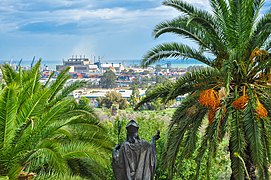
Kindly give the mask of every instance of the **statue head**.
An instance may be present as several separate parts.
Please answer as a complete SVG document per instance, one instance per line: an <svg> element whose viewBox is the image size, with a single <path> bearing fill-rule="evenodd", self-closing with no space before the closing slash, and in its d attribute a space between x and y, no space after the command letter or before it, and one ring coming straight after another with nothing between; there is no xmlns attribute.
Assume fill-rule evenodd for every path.
<svg viewBox="0 0 271 180"><path fill-rule="evenodd" d="M127 137L126 141L130 141L128 142L133 143L137 140L139 140L138 131L139 127L135 120L130 120L130 121L126 126L127 133Z"/></svg>

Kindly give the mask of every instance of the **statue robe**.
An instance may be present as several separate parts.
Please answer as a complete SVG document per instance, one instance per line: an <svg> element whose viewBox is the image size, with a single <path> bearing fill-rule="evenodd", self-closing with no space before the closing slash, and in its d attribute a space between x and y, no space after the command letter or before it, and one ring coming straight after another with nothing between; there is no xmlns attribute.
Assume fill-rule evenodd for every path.
<svg viewBox="0 0 271 180"><path fill-rule="evenodd" d="M155 171L156 165L156 157L155 146L153 143L149 143L144 140L137 140L135 143L131 143L126 141L122 144L119 150L114 149L113 154L113 160L112 164L115 176L117 180L153 180L154 178Z"/></svg>

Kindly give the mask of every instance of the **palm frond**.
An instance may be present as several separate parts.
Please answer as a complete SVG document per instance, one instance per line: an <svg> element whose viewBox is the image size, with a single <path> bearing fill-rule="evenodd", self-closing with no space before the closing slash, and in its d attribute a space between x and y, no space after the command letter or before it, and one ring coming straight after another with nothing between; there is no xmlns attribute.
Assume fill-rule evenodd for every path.
<svg viewBox="0 0 271 180"><path fill-rule="evenodd" d="M190 16L196 15L203 17L207 16L208 15L211 19L211 14L210 16L209 12L202 10L200 10L191 5L190 4L183 1L175 0L165 0L162 4L166 6L172 7L181 12L186 14L187 15L192 15Z"/></svg>
<svg viewBox="0 0 271 180"><path fill-rule="evenodd" d="M63 156L64 159L69 160L81 158L86 158L95 162L104 167L108 164L109 159L107 157L107 152L104 151L103 148L100 148L90 143L74 142L70 142L72 143L65 144L65 146L62 146Z"/></svg>
<svg viewBox="0 0 271 180"><path fill-rule="evenodd" d="M202 89L207 89L215 87L219 87L219 83L221 87L222 85L222 81L217 77L221 77L221 76L220 72L216 69L210 68L200 68L202 69L195 70L191 72L188 72L177 80L173 85L167 97L167 100L171 100L176 98L177 96L184 95L191 92Z"/></svg>
<svg viewBox="0 0 271 180"><path fill-rule="evenodd" d="M145 97L135 106L135 110L136 109L145 103L149 102L156 99L161 98L165 100L166 100L169 93L170 93L172 86L173 88L173 83L170 81L166 81L168 82L165 82L161 84L159 84L152 89L151 90L151 91L147 93Z"/></svg>
<svg viewBox="0 0 271 180"><path fill-rule="evenodd" d="M91 142L98 147L102 148L105 150L103 151L111 152L114 145L114 144L110 139L109 141L107 134L109 133L103 127L99 127L99 126L88 123L82 124L78 123L80 124L74 125L76 124L69 126L71 125L67 126L72 129L73 135L78 141L85 142Z"/></svg>
<svg viewBox="0 0 271 180"><path fill-rule="evenodd" d="M208 137L211 137L213 135L214 131L211 127L212 127L212 125L208 125L206 129L205 128L205 133L202 140L201 139L201 144L198 150L198 152L196 158L197 167L196 170L196 179L199 179L200 170L203 157L205 153L208 148Z"/></svg>
<svg viewBox="0 0 271 180"><path fill-rule="evenodd" d="M270 52L271 48L271 39L268 39L265 44L264 49Z"/></svg>
<svg viewBox="0 0 271 180"><path fill-rule="evenodd" d="M172 120L169 127L168 135L166 144L166 148L163 154L163 167L168 167L170 177L174 176L173 175L173 169L177 155L179 151L184 136L190 127L195 127L193 128L194 132L190 134L189 139L186 140L192 140L193 138L197 138L192 135L196 135L194 131L201 125L202 118L204 117L206 113L206 109L198 106L195 100L199 97L197 96L188 96L181 105L175 112L172 118ZM188 149L191 148L196 147L191 144ZM196 109L192 108L192 106L196 106Z"/></svg>
<svg viewBox="0 0 271 180"><path fill-rule="evenodd" d="M256 48L257 47L261 47L261 45L265 42L270 39L270 35L271 19L270 13L264 15L260 18L260 20L258 20L256 26L255 24L255 29L253 33L254 37L252 38L251 39L251 48L252 50Z"/></svg>
<svg viewBox="0 0 271 180"><path fill-rule="evenodd" d="M172 7L176 9L185 14L184 16L190 19L185 22L187 23L182 26L182 28L184 28L192 22L195 22L192 27L194 26L196 28L201 29L201 32L207 37L205 38L201 35L203 34L197 33L206 41L210 41L213 43L207 43L209 48L210 49L211 49L213 53L217 55L217 51L220 51L218 52L224 54L228 51L225 45L225 38L223 35L223 31L221 31L219 25L222 25L218 23L217 24L217 19L212 16L209 12L202 10L200 10L187 3L183 1L175 0L168 0L163 2L164 5ZM189 31L192 29L190 29L185 33L190 33L194 31ZM226 25L223 26L226 27Z"/></svg>
<svg viewBox="0 0 271 180"><path fill-rule="evenodd" d="M16 122L17 104L17 88L15 84L13 84L6 87L5 86L4 92L1 94L0 101L0 148L4 150L8 150L8 149L11 145L12 140L15 135L16 127L17 129L18 125Z"/></svg>
<svg viewBox="0 0 271 180"><path fill-rule="evenodd" d="M255 109L254 106L256 105L251 103L253 102L249 102L244 112L244 126L245 134L247 138L248 142L247 142L252 153L251 152L251 157L254 163L260 168L262 168L263 164L263 153L262 151L263 147L261 139L262 139L261 134L261 128L259 127L259 123L257 117L256 119L256 114L254 110Z"/></svg>
<svg viewBox="0 0 271 180"><path fill-rule="evenodd" d="M72 117L73 116L80 115L84 120L85 121L89 122L90 123L98 125L99 124L99 120L98 117L92 108L90 108L84 109L80 107L81 108L75 107L77 108L73 107L71 108L73 109L68 110L70 111L66 113L63 117L64 118Z"/></svg>
<svg viewBox="0 0 271 180"><path fill-rule="evenodd" d="M66 97L75 90L84 86L87 83L84 81L77 81L73 82L73 83L62 88L61 93L57 95L56 96L54 101L52 102L56 102Z"/></svg>
<svg viewBox="0 0 271 180"><path fill-rule="evenodd" d="M224 42L226 46L228 44L227 39L227 33L228 29L227 28L227 24L229 20L229 7L225 1L221 0L211 0L210 3L211 6L215 15L215 21L217 21L217 26L215 27L219 27L217 31L218 31L218 33L221 37L222 40L223 38L223 44Z"/></svg>
<svg viewBox="0 0 271 180"><path fill-rule="evenodd" d="M8 84L14 82L17 78L17 74L15 70L13 69L12 68L9 64L5 63L7 64L5 64L1 66L0 67L3 75L3 79L4 79L6 84Z"/></svg>
<svg viewBox="0 0 271 180"><path fill-rule="evenodd" d="M8 172L7 174L9 179L17 179L18 177L18 176L23 169L23 166L19 164L15 164Z"/></svg>
<svg viewBox="0 0 271 180"><path fill-rule="evenodd" d="M69 166L74 174L79 174L81 177L85 177L89 179L105 179L109 178L105 175L106 169L107 171L106 167L102 166L96 162L88 158L75 158L77 159L72 159L68 161Z"/></svg>
<svg viewBox="0 0 271 180"><path fill-rule="evenodd" d="M39 70L40 70L41 59L38 60L38 61L31 70L32 71L29 71L33 77L32 80L33 84L31 90L32 94L37 90L40 85L39 81L40 79L40 74ZM28 77L31 77L29 74Z"/></svg>
<svg viewBox="0 0 271 180"><path fill-rule="evenodd" d="M220 83L218 78L216 77L220 77L220 72L215 69L209 68L205 68L197 70L190 72L188 72L177 80L175 83L173 82L168 81L162 84L159 84L155 87L149 92L146 95L136 106L135 108L137 108L145 103L149 102L156 99L161 98L163 103L165 103L169 101L174 99L179 96L185 95L188 93L196 91L202 89L207 89L215 87ZM212 77L214 78L209 78Z"/></svg>
<svg viewBox="0 0 271 180"><path fill-rule="evenodd" d="M271 136L270 132L270 124L268 121L266 124L264 120L260 120L261 122L261 141L263 145L263 165L262 172L260 178L264 179L268 179L269 177L269 168L270 162L271 148L270 150L271 145L271 141L269 137Z"/></svg>
<svg viewBox="0 0 271 180"><path fill-rule="evenodd" d="M230 82L231 82L233 78L232 74L233 74L232 70L235 69L233 64L232 62L228 60L229 61L224 61L221 70L222 71L221 74L224 74L224 82L226 90L226 93L229 94L230 90Z"/></svg>
<svg viewBox="0 0 271 180"><path fill-rule="evenodd" d="M44 113L42 117L42 121L38 121L39 125L39 128L41 128L50 124L47 124L55 121L61 118L62 115L69 109L69 105L74 101L67 99L60 101L56 103L53 107L50 108L48 112Z"/></svg>
<svg viewBox="0 0 271 180"><path fill-rule="evenodd" d="M46 90L42 90L37 93L36 93L30 97L27 98L20 107L20 111L18 113L17 120L19 124L22 123L27 122L30 118L34 116L38 116L44 113L45 110L46 112L46 108L44 105L48 104L47 103L48 98L50 94L48 89L44 89Z"/></svg>
<svg viewBox="0 0 271 180"><path fill-rule="evenodd" d="M44 88L48 87L49 83L50 85L51 80L53 77L54 75L55 77L55 71L53 71L49 76L47 80L44 85Z"/></svg>
<svg viewBox="0 0 271 180"><path fill-rule="evenodd" d="M31 163L29 166L29 168L34 169L41 167L46 164L49 166L47 167L49 171L54 171L60 173L65 173L68 169L66 162L61 154L60 150L60 146L56 141L48 139L45 139L39 143L36 147L37 148L35 152L31 154L30 155L27 161L27 162Z"/></svg>
<svg viewBox="0 0 271 180"><path fill-rule="evenodd" d="M175 43L163 43L165 44L158 45L148 52L146 53L141 62L143 67L147 67L149 65L159 61L165 58L190 58L195 59L207 65L211 65L211 61L210 59L205 57L202 53L186 45Z"/></svg>
<svg viewBox="0 0 271 180"><path fill-rule="evenodd" d="M54 99L57 94L58 93L59 93L64 86L67 81L70 77L71 76L66 73L69 71L69 68L67 68L60 72L60 73L57 77L56 79L49 87L51 91L51 95L49 99L49 102Z"/></svg>
<svg viewBox="0 0 271 180"><path fill-rule="evenodd" d="M226 49L221 41L219 37L215 31L210 31L210 27L203 27L196 22L195 17L189 18L191 17L179 17L170 21L166 21L161 23L156 26L153 32L154 37L156 38L165 33L172 33L183 36L197 43L197 44L215 55L219 55L218 51L217 53L218 47L222 50L221 51Z"/></svg>
<svg viewBox="0 0 271 180"><path fill-rule="evenodd" d="M32 121L30 120L28 121L20 124L20 125L16 130L14 137L11 144L12 144L13 148L15 148L15 147L22 136L25 130L31 125Z"/></svg>
<svg viewBox="0 0 271 180"><path fill-rule="evenodd" d="M239 111L233 113L233 117L231 121L231 129L230 144L229 146L231 150L231 154L232 169L234 173L235 178L239 179L244 178L244 168L245 168L242 162L239 157L244 157L244 153L246 145L244 130L241 128L243 128L241 124L241 115ZM237 156L235 154L239 155Z"/></svg>
<svg viewBox="0 0 271 180"><path fill-rule="evenodd" d="M65 174L61 174L56 172L52 173L39 173L35 178L35 179L40 180L49 179L47 180L52 179L56 179L54 180L58 179L61 180L59 179L72 180L84 180L86 179L78 175L73 175L70 173L66 172Z"/></svg>
<svg viewBox="0 0 271 180"><path fill-rule="evenodd" d="M198 138L198 131L201 125L202 125L202 121L206 113L206 108L204 108L198 105L199 106L195 106L198 108L198 111L192 112L194 113L190 118L194 120L194 123L190 125L185 135L184 142L183 144L184 148L181 153L180 158L178 159L181 163L184 158L188 158L191 157L191 156L196 149L196 145Z"/></svg>
<svg viewBox="0 0 271 180"><path fill-rule="evenodd" d="M213 12L216 16L217 19L215 20L219 20L219 24L222 25L224 24L225 25L228 19L229 15L229 7L226 1L220 0L211 0L210 3L211 6L213 10Z"/></svg>

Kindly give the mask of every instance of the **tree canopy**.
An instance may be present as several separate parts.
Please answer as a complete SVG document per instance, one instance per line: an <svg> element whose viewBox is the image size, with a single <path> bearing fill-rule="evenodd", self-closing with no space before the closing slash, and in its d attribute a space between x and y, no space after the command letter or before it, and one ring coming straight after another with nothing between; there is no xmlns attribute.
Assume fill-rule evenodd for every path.
<svg viewBox="0 0 271 180"><path fill-rule="evenodd" d="M101 80L100 84L102 88L115 88L116 86L116 77L115 73L111 70L109 70L105 72L102 77Z"/></svg>

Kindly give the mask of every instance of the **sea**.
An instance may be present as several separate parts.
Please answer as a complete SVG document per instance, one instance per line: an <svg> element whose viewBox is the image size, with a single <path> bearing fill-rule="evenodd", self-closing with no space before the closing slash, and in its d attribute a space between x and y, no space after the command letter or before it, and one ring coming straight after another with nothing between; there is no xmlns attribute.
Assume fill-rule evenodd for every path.
<svg viewBox="0 0 271 180"><path fill-rule="evenodd" d="M157 65L164 67L179 68L186 68L190 66L205 66L205 64L193 59L163 59L158 62L151 65L150 66L154 67ZM136 66L140 67L141 63L141 60L139 59L114 59L110 60L103 60L99 62L104 63L112 64L111 63L117 64L121 63L122 64L126 67L133 66L133 67ZM20 63L21 66L26 67L30 67L34 65L37 60L14 60L6 61L0 60L0 64L8 63L10 64L17 65ZM56 65L61 65L63 64L62 60L42 60L41 62L41 66L44 67L49 67L49 69L54 70L56 69Z"/></svg>

